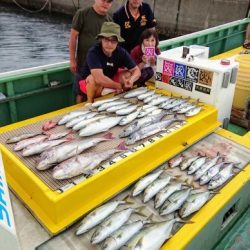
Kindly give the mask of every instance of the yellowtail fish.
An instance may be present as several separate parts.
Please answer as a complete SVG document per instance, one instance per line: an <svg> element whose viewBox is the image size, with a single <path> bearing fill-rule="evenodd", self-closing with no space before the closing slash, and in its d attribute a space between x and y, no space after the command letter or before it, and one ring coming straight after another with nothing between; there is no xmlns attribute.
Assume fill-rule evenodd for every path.
<svg viewBox="0 0 250 250"><path fill-rule="evenodd" d="M183 218L184 218L199 210L208 200L210 196L211 193L208 191L206 192L202 192L190 195L182 206L179 212L180 216Z"/></svg>
<svg viewBox="0 0 250 250"><path fill-rule="evenodd" d="M158 171L149 174L144 177L141 178L135 185L132 192L132 196L136 196L140 194L143 190L144 191L147 186L148 186L160 176L164 171L165 170L156 170Z"/></svg>
<svg viewBox="0 0 250 250"><path fill-rule="evenodd" d="M101 206L95 209L86 216L85 216L81 222L81 223L76 232L76 235L79 235L84 233L88 231L94 227L99 224L106 218L115 211L115 210L119 205L127 203L126 202L126 200L122 200L120 201L114 201L108 202Z"/></svg>
<svg viewBox="0 0 250 250"><path fill-rule="evenodd" d="M130 216L135 210L136 209L130 208L126 208L126 209L116 212L113 213L100 224L97 227L95 231L92 236L91 241L92 244L96 244L101 242L121 227L128 220Z"/></svg>

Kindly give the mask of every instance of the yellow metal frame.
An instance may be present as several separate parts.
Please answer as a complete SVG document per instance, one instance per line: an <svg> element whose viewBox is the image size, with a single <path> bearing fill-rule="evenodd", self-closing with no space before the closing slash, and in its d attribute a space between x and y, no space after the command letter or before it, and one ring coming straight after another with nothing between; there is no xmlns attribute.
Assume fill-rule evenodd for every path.
<svg viewBox="0 0 250 250"><path fill-rule="evenodd" d="M201 210L192 217L193 224L187 224L183 227L170 239L167 242L160 250L168 250L172 249L179 250L184 249L198 234L206 225L210 221L215 217L218 212L235 196L250 179L250 163L246 168L236 176L226 185L221 189L219 193L214 196ZM223 129L217 130L217 134L236 142L250 149L250 140L245 136L240 136L232 133Z"/></svg>
<svg viewBox="0 0 250 250"><path fill-rule="evenodd" d="M7 180L10 187L21 199L37 218L47 229L51 234L55 234L63 230L86 213L98 205L114 195L145 174L158 166L165 161L194 143L195 142L217 129L220 124L217 120L217 111L214 107L204 104L202 112L196 116L189 118L187 122L184 126L144 148L132 154L103 171L62 193L53 191L37 176L30 170L10 151L5 146L0 144L0 148L3 158ZM80 106L79 104L71 107L17 123L1 128L0 132L5 132L70 111Z"/></svg>

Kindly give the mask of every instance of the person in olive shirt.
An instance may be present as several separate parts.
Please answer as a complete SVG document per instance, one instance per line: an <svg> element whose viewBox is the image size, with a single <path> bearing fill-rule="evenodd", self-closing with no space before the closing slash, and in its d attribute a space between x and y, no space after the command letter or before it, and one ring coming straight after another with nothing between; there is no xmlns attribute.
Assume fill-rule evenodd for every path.
<svg viewBox="0 0 250 250"><path fill-rule="evenodd" d="M113 15L113 21L121 26L121 35L125 40L125 42L120 44L130 53L133 48L137 45L141 35L143 31L149 28L154 28L156 25L156 21L153 13L149 4L143 2L143 0L127 0L124 6L120 7Z"/></svg>
<svg viewBox="0 0 250 250"><path fill-rule="evenodd" d="M76 97L76 103L82 102L86 100L86 95L80 92L78 81L79 83L82 68L85 62L86 57L88 49L95 43L95 39L98 33L100 32L102 24L106 21L112 21L112 17L108 13L111 8L113 0L95 0L93 6L78 10L73 18L72 25L69 42L70 62L70 68L71 72L75 74L76 78L73 87L73 92Z"/></svg>

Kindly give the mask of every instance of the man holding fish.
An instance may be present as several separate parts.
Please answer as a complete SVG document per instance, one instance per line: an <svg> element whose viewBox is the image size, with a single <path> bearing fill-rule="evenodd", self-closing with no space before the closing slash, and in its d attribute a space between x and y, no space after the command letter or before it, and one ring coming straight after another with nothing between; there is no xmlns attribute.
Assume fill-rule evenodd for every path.
<svg viewBox="0 0 250 250"><path fill-rule="evenodd" d="M133 87L134 82L140 77L140 70L133 61L127 51L117 44L125 40L120 35L120 27L118 24L111 22L104 22L101 29L101 32L97 35L98 43L92 46L88 52L83 72L81 76L83 80L79 81L80 89L82 92L87 94L88 102L93 103L95 98L108 93L109 92L114 92L118 94ZM122 68L126 68L126 70L119 70Z"/></svg>

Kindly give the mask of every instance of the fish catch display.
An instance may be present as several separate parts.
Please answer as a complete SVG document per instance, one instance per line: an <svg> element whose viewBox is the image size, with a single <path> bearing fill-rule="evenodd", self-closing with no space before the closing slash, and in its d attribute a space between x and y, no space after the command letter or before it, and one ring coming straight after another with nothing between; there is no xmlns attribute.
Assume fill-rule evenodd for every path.
<svg viewBox="0 0 250 250"><path fill-rule="evenodd" d="M157 250L161 248L164 243L176 233L183 224L188 223L193 223L191 216L197 212L216 195L221 195L217 188L221 188L236 172L232 169L240 170L243 164L230 162L236 157L228 152L225 156L226 151L220 150L219 146L211 139L210 144L198 143L170 159L157 168L143 176L119 195L129 195L130 204L124 205L128 208L120 208L118 207L106 216L105 220L94 227L89 237L91 246L98 244L97 249L153 249ZM140 206L144 204L143 212L147 218L139 217L135 215L132 211ZM212 171L214 176L206 183L201 186L199 183L214 167L216 171ZM195 165L195 170L192 174L188 174L189 168L193 169ZM197 179L197 173L202 176ZM199 162L194 164L197 160Z"/></svg>

